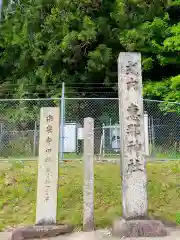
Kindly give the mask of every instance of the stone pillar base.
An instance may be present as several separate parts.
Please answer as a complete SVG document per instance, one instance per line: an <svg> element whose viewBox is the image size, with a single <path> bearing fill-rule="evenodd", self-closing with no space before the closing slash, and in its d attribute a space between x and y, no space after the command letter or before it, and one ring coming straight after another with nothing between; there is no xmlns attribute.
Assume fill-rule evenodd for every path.
<svg viewBox="0 0 180 240"><path fill-rule="evenodd" d="M19 228L13 231L12 233L11 240L18 240L31 239L38 238L40 239L48 237L55 237L59 235L70 233L73 231L73 226L64 224L59 224L61 225L38 225L30 226Z"/></svg>
<svg viewBox="0 0 180 240"><path fill-rule="evenodd" d="M152 237L167 236L168 234L168 232L165 226L161 221L155 220L128 220L121 219L114 221L112 228L112 235L122 238L123 237Z"/></svg>

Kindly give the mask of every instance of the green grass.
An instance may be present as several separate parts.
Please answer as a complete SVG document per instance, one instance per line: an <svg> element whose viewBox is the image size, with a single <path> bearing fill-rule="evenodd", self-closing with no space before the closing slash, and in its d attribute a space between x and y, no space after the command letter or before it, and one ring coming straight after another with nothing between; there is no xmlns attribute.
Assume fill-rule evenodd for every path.
<svg viewBox="0 0 180 240"><path fill-rule="evenodd" d="M169 147L171 148L165 147L155 147L153 150L153 151L152 155L156 157L157 158L173 159L178 159L176 160L180 159L180 149L178 150L174 148L176 147Z"/></svg>
<svg viewBox="0 0 180 240"><path fill-rule="evenodd" d="M179 224L180 224L180 212L177 212L176 217L176 223Z"/></svg>
<svg viewBox="0 0 180 240"><path fill-rule="evenodd" d="M20 225L35 223L36 192L37 172L37 162L29 162L19 163L16 162L12 163L0 163L0 229ZM180 188L177 187L180 182L180 162L176 161L171 161L164 163L148 163L147 167L148 179L149 210L149 215L157 217L174 222L176 222L177 217L176 213L180 211ZM95 164L95 223L98 228L102 227L109 226L114 218L122 215L121 208L120 170L118 165L107 163L109 164ZM82 227L82 206L83 192L82 188L83 184L83 165L79 162L73 162L60 165L59 178L58 209L57 218L59 222L69 222L76 225L77 229Z"/></svg>

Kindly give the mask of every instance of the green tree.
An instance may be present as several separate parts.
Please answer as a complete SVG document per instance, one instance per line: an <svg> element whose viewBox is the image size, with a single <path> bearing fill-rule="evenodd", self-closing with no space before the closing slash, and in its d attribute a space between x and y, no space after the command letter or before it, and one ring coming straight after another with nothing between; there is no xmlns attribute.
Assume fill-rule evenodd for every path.
<svg viewBox="0 0 180 240"><path fill-rule="evenodd" d="M59 97L61 94L61 83L66 82L66 96L76 96L95 97L104 96L104 92L111 92L109 96L113 97L117 96L117 58L120 51L138 51L142 52L143 66L144 95L152 98L166 99L179 101L178 94L175 98L167 96L178 89L172 83L171 88L165 90L166 96L158 90L164 87L168 81L172 82L179 74L179 19L178 12L180 8L180 3L178 0L174 1L160 0L152 1L146 0L106 0L102 1L98 0L68 0L64 1L56 0L52 1L42 0L37 1L27 0L20 0L10 6L6 4L4 8L4 19L0 28L0 82L1 86L0 90L1 98L6 97L14 97L18 98L27 97Z"/></svg>

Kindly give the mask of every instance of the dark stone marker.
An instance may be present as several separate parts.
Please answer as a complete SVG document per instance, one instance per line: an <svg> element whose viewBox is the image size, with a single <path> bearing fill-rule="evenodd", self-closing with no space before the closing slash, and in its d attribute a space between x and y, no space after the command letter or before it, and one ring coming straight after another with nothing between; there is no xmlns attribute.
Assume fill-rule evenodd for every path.
<svg viewBox="0 0 180 240"><path fill-rule="evenodd" d="M39 238L39 239L47 237L56 237L56 236L65 234L70 233L73 231L73 226L71 225L61 224L63 225L53 225L39 226L39 225L23 227L18 229L14 230L12 234L11 240L19 240L30 239Z"/></svg>
<svg viewBox="0 0 180 240"><path fill-rule="evenodd" d="M168 233L164 225L161 221L153 220L132 220L126 221L123 219L119 219L114 222L112 229L112 233L113 235L121 238L124 237L156 237L167 236L168 234Z"/></svg>

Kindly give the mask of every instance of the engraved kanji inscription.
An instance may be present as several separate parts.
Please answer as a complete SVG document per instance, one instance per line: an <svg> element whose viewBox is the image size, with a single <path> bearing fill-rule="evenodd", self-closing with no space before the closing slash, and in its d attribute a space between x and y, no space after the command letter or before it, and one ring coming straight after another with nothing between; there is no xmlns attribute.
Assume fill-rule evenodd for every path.
<svg viewBox="0 0 180 240"><path fill-rule="evenodd" d="M51 125L48 125L46 128L47 133L52 133L52 129L53 129Z"/></svg>
<svg viewBox="0 0 180 240"><path fill-rule="evenodd" d="M45 184L49 184L51 182L52 174L52 173L50 169L51 168L47 169L46 168L46 172L47 174L45 180Z"/></svg>
<svg viewBox="0 0 180 240"><path fill-rule="evenodd" d="M127 86L127 90L133 89L136 90L138 89L138 79L137 81L138 72L136 70L137 62L128 61L128 65L126 65L126 70L127 80L126 82Z"/></svg>
<svg viewBox="0 0 180 240"><path fill-rule="evenodd" d="M46 172L48 177L51 176L52 176L52 172L50 168L48 168L50 167L46 168Z"/></svg>
<svg viewBox="0 0 180 240"><path fill-rule="evenodd" d="M51 160L51 157L46 157L45 160L45 162L51 162L52 158Z"/></svg>
<svg viewBox="0 0 180 240"><path fill-rule="evenodd" d="M49 196L50 195L45 195L45 202L46 202L50 199Z"/></svg>
<svg viewBox="0 0 180 240"><path fill-rule="evenodd" d="M52 138L51 138L48 136L46 140L46 141L49 145L52 141Z"/></svg>
<svg viewBox="0 0 180 240"><path fill-rule="evenodd" d="M127 170L127 174L128 173L132 174L133 172L142 171L140 172L144 171L143 168L142 164L141 164L139 159L137 158L133 159L130 159Z"/></svg>
<svg viewBox="0 0 180 240"><path fill-rule="evenodd" d="M127 151L131 153L133 152L131 151L140 151L142 147L142 143L139 143L137 139L134 143L134 141L129 141L127 147Z"/></svg>
<svg viewBox="0 0 180 240"><path fill-rule="evenodd" d="M49 196L49 190L50 186L48 184L45 188L45 199L43 200L48 201L50 197Z"/></svg>
<svg viewBox="0 0 180 240"><path fill-rule="evenodd" d="M126 75L132 74L137 76L138 74L138 72L136 70L137 62L128 61L128 65L126 65Z"/></svg>
<svg viewBox="0 0 180 240"><path fill-rule="evenodd" d="M129 117L128 115L127 120L136 120L134 121L140 120L140 113L138 105L137 105L133 103L132 103L128 106L127 110L129 114Z"/></svg>
<svg viewBox="0 0 180 240"><path fill-rule="evenodd" d="M128 134L136 137L136 136L140 134L140 124L128 124L126 132Z"/></svg>
<svg viewBox="0 0 180 240"><path fill-rule="evenodd" d="M126 85L127 83L127 90L133 89L136 90L138 89L138 81L136 79L132 78L131 78L127 81Z"/></svg>
<svg viewBox="0 0 180 240"><path fill-rule="evenodd" d="M48 168L46 169L47 177L47 178L51 178L52 176L52 172L50 168Z"/></svg>
<svg viewBox="0 0 180 240"><path fill-rule="evenodd" d="M53 121L53 117L50 113L46 118L47 123L48 123Z"/></svg>
<svg viewBox="0 0 180 240"><path fill-rule="evenodd" d="M50 182L51 182L49 177L48 176L45 180L45 184L50 184Z"/></svg>
<svg viewBox="0 0 180 240"><path fill-rule="evenodd" d="M45 184L50 183L52 176L52 172L50 168L46 168L45 172L46 170L46 173Z"/></svg>
<svg viewBox="0 0 180 240"><path fill-rule="evenodd" d="M46 153L49 153L53 150L51 148L47 148L46 151Z"/></svg>

